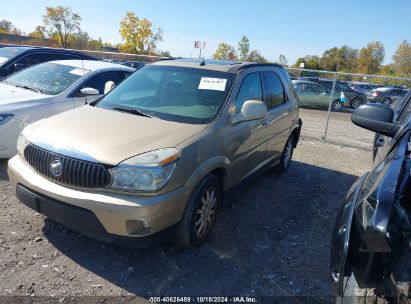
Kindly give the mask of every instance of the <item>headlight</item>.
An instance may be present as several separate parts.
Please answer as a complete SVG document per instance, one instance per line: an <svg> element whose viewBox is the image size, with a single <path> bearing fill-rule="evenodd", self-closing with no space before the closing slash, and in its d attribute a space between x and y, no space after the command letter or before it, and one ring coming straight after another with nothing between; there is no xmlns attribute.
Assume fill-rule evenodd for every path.
<svg viewBox="0 0 411 304"><path fill-rule="evenodd" d="M159 189L165 185L170 179L180 157L180 151L173 148L167 148L153 151L138 155L127 160L121 163L116 167L110 170L112 177L111 189L133 191L154 191Z"/></svg>
<svg viewBox="0 0 411 304"><path fill-rule="evenodd" d="M0 125L5 123L9 121L14 115L15 114L0 114Z"/></svg>
<svg viewBox="0 0 411 304"><path fill-rule="evenodd" d="M29 125L24 128L20 134L17 141L17 147L18 153L23 159L24 157L24 150L28 143L26 140L28 135L39 125L46 120L44 119L42 119Z"/></svg>

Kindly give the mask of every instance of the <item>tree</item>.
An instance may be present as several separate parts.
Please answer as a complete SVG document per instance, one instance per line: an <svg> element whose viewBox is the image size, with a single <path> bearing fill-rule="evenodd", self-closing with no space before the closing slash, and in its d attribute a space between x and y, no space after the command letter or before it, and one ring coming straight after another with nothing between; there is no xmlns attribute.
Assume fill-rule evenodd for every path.
<svg viewBox="0 0 411 304"><path fill-rule="evenodd" d="M358 64L358 68L360 73L373 74L378 73L381 67L381 65L384 59L385 53L383 44L379 41L375 41L367 44L367 46L362 48L359 53Z"/></svg>
<svg viewBox="0 0 411 304"><path fill-rule="evenodd" d="M285 55L281 54L279 56L278 63L281 65L286 67L288 63Z"/></svg>
<svg viewBox="0 0 411 304"><path fill-rule="evenodd" d="M245 61L247 58L249 54L250 50L250 43L249 39L245 36L243 36L239 42L238 44L238 48L239 60L241 61Z"/></svg>
<svg viewBox="0 0 411 304"><path fill-rule="evenodd" d="M399 76L410 77L411 75L411 47L410 42L409 44L407 40L404 40L399 46L393 56L393 62L394 62L393 66Z"/></svg>
<svg viewBox="0 0 411 304"><path fill-rule="evenodd" d="M214 54L213 54L212 58L218 60L230 60L234 61L238 59L236 53L235 48L232 46L224 42L223 42L219 44Z"/></svg>
<svg viewBox="0 0 411 304"><path fill-rule="evenodd" d="M36 26L35 30L33 32L29 33L29 36L35 38L41 39L45 39L46 37L46 30L45 26Z"/></svg>
<svg viewBox="0 0 411 304"><path fill-rule="evenodd" d="M351 48L347 46L343 46L339 48L338 47L334 47L325 51L320 61L320 65L322 69L329 71L336 71L355 72L357 64L358 52L356 49Z"/></svg>
<svg viewBox="0 0 411 304"><path fill-rule="evenodd" d="M84 50L84 49L88 49L88 44L91 38L90 37L88 33L79 29L79 31L78 32L74 34L70 34L68 40L68 45L72 48Z"/></svg>
<svg viewBox="0 0 411 304"><path fill-rule="evenodd" d="M4 19L0 21L0 33L12 34L17 35L22 35L22 31L14 26L10 21Z"/></svg>
<svg viewBox="0 0 411 304"><path fill-rule="evenodd" d="M163 32L160 28L154 29L152 22L145 18L140 20L134 13L130 12L126 12L126 15L120 23L120 28L119 32L122 38L125 42L123 49L130 50L135 53L142 53L147 54L154 53L156 49L159 42L163 40Z"/></svg>
<svg viewBox="0 0 411 304"><path fill-rule="evenodd" d="M78 14L73 12L70 7L59 6L54 8L52 7L46 7L46 13L43 17L43 21L46 27L49 34L53 37L57 37L57 41L61 47L65 48L67 47L68 39L70 34L74 34L80 30L80 24L81 18Z"/></svg>
<svg viewBox="0 0 411 304"><path fill-rule="evenodd" d="M249 54L247 58L248 63L249 62L264 63L268 63L268 60L264 57L261 54L258 50L252 50Z"/></svg>
<svg viewBox="0 0 411 304"><path fill-rule="evenodd" d="M298 58L296 62L293 66L293 67L298 68L300 68L300 63L304 63L304 68L306 69L317 70L321 70L320 61L320 60L319 56L313 55L306 55L308 56Z"/></svg>

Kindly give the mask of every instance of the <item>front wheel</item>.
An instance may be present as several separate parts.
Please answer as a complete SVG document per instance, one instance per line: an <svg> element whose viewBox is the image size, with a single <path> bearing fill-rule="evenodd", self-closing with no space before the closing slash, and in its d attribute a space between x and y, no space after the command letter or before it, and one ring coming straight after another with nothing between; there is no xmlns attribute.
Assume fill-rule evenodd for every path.
<svg viewBox="0 0 411 304"><path fill-rule="evenodd" d="M280 163L275 166L274 170L278 173L285 173L288 169L290 165L293 153L294 145L294 137L292 134L287 141L282 154L281 156Z"/></svg>
<svg viewBox="0 0 411 304"><path fill-rule="evenodd" d="M331 110L335 112L341 112L344 108L344 107L341 101L337 100L333 101L333 102L331 106Z"/></svg>
<svg viewBox="0 0 411 304"><path fill-rule="evenodd" d="M221 209L222 201L222 193L220 180L215 175L209 174L195 187L189 199L181 222L178 228L174 239L175 243L181 247L190 248L197 247L203 244L207 241L216 222L217 216Z"/></svg>
<svg viewBox="0 0 411 304"><path fill-rule="evenodd" d="M370 289L360 288L357 283L352 273L348 280L345 288L343 297L337 297L336 304L386 304L391 303L384 299L375 295L374 290Z"/></svg>

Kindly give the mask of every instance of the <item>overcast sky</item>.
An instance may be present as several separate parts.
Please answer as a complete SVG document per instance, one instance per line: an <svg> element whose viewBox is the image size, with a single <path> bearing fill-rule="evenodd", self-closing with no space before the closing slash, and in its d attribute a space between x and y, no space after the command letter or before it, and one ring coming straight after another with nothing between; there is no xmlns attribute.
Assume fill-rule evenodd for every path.
<svg viewBox="0 0 411 304"><path fill-rule="evenodd" d="M328 48L345 45L356 48L360 48L372 40L379 40L383 42L386 52L385 63L390 62L393 54L404 38L411 42L411 0L346 0L342 1L332 0L296 0L292 1L256 0L215 0L201 1L185 0L177 1L143 0L122 0L118 1L106 0L93 1L81 0L48 1L42 0L20 0L16 1L3 1L0 8L0 19L10 20L13 24L27 33L32 32L36 25L41 25L46 6L68 5L82 17L81 27L95 38L100 37L104 40L115 44L122 41L118 32L120 20L124 17L126 11L131 11L141 18L146 17L164 30L164 41L159 45L159 49L170 51L172 55L185 57L198 56L198 50L193 49L193 40L206 40L206 48L203 53L206 57L210 57L220 42L225 41L235 46L243 34L250 39L252 49L259 49L264 57L274 61L278 59L279 54L285 54L290 65L299 57L306 55L320 55Z"/></svg>

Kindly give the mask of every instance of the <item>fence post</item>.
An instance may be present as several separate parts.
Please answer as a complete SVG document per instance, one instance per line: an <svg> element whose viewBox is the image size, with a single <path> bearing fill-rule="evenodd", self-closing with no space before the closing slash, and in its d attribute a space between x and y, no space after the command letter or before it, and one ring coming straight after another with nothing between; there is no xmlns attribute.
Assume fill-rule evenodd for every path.
<svg viewBox="0 0 411 304"><path fill-rule="evenodd" d="M335 71L334 76L332 88L328 110L326 124L323 138L323 142L326 142L326 140L328 129L330 117L331 112L332 108L332 106L334 99L335 88L337 75L337 71L336 73Z"/></svg>

